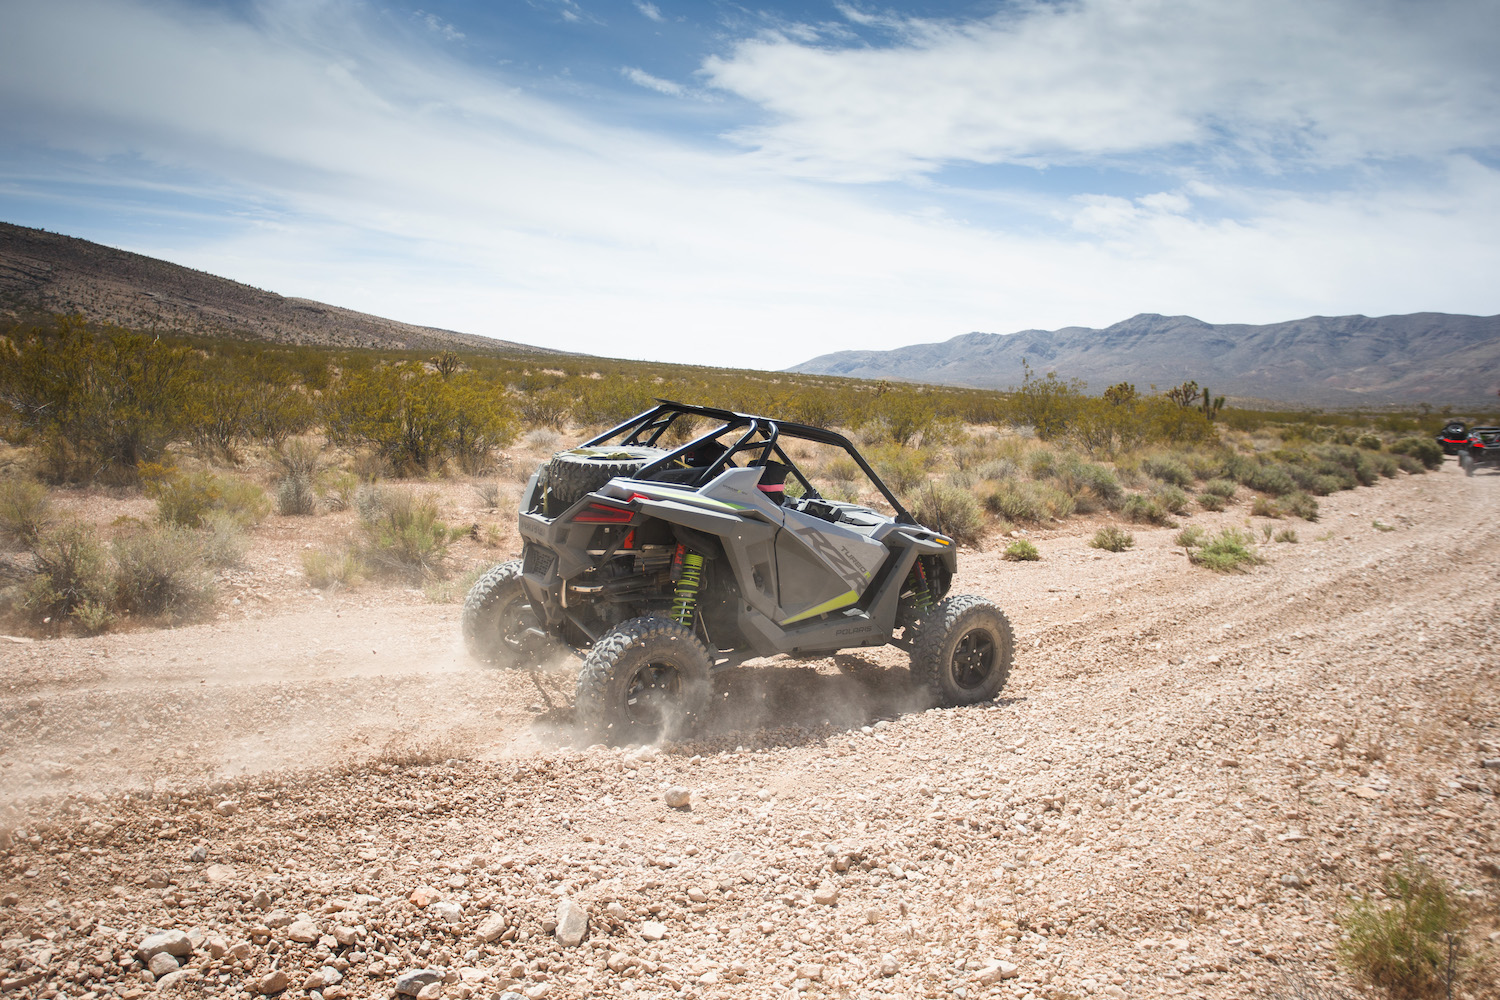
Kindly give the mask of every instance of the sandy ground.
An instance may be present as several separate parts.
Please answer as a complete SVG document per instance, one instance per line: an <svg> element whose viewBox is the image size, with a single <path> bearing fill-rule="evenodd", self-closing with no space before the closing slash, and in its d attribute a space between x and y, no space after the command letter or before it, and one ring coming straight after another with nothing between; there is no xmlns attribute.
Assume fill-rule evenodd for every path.
<svg viewBox="0 0 1500 1000"><path fill-rule="evenodd" d="M1474 951L1495 960L1500 894L1499 759L1500 475L1462 476L1454 466L1325 498L1319 523L1291 522L1301 542L1261 545L1269 563L1237 576L1190 567L1171 530L1134 527L1138 547L1118 555L1088 548L1084 521L1036 534L1040 563L1005 563L1000 539L963 554L954 590L990 596L1010 614L1020 645L1013 679L995 704L931 711L910 692L904 654L890 649L810 663L758 661L721 675L715 716L696 740L655 749L585 747L571 728L572 659L540 672L492 672L467 660L458 637L458 610L399 587L316 595L299 578L294 553L328 525L274 518L214 620L180 628L0 643L0 988L8 996L252 995L261 990L324 998L423 995L558 997L1210 997L1362 995L1336 967L1340 913L1395 860L1416 856L1450 879L1478 915ZM152 931L175 931L178 972L136 950ZM1247 520L1246 500L1190 520L1211 529ZM690 808L667 807L669 788L689 791ZM1477 975L1465 995L1500 996Z"/></svg>

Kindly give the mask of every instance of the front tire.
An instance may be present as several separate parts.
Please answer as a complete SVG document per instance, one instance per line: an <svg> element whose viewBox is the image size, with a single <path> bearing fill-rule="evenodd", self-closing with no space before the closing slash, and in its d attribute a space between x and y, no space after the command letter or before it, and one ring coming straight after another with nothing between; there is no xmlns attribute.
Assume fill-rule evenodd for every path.
<svg viewBox="0 0 1500 1000"><path fill-rule="evenodd" d="M579 675L576 694L576 715L580 726L598 740L615 745L632 742L648 743L678 738L706 714L711 697L711 660L707 650L690 630L664 617L643 617L626 621L601 637L588 654Z"/></svg>
<svg viewBox="0 0 1500 1000"><path fill-rule="evenodd" d="M920 627L911 666L914 678L928 689L938 704L948 706L968 705L991 700L996 697L1007 681L1014 657L1014 640L1011 626L1003 612L989 600L973 595L960 595L943 600Z"/></svg>
<svg viewBox="0 0 1500 1000"><path fill-rule="evenodd" d="M557 645L529 630L539 624L521 584L522 564L520 560L511 560L494 566L476 581L466 598L462 614L462 631L466 646L475 659L503 668L537 667Z"/></svg>
<svg viewBox="0 0 1500 1000"><path fill-rule="evenodd" d="M1474 458L1470 455L1466 453L1460 453L1459 458L1459 462L1464 471L1467 476L1471 476L1474 474L1475 462Z"/></svg>

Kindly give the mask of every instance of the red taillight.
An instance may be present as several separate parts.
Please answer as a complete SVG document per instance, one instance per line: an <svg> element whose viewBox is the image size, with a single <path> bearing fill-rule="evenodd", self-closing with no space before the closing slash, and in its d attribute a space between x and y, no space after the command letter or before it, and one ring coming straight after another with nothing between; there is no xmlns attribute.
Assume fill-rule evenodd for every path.
<svg viewBox="0 0 1500 1000"><path fill-rule="evenodd" d="M635 513L632 509L609 506L598 502L592 502L571 519L576 523L599 524L624 524L631 521Z"/></svg>

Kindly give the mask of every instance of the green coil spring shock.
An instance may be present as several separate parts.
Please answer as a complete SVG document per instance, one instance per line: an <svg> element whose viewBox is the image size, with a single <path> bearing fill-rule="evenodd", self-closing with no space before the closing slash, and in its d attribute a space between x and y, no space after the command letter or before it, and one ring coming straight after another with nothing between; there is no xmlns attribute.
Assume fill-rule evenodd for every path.
<svg viewBox="0 0 1500 1000"><path fill-rule="evenodd" d="M677 551L677 564L679 571L670 613L671 618L679 624L687 628L693 628L698 597L702 581L703 557L680 546Z"/></svg>
<svg viewBox="0 0 1500 1000"><path fill-rule="evenodd" d="M924 616L932 610L932 600L926 575L920 556L913 565L908 581L908 585L913 591L912 599L919 616Z"/></svg>

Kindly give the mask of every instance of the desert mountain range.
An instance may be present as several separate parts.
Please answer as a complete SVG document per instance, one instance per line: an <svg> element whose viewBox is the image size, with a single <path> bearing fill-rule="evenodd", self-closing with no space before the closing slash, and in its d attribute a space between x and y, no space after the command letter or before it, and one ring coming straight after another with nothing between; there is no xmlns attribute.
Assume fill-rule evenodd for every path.
<svg viewBox="0 0 1500 1000"><path fill-rule="evenodd" d="M481 336L409 324L301 298L291 298L157 259L50 232L0 222L0 317L35 311L82 314L87 320L139 329L235 337L291 344L398 349L557 353L550 350Z"/></svg>
<svg viewBox="0 0 1500 1000"><path fill-rule="evenodd" d="M789 369L795 372L1005 389L1023 382L1022 358L1038 373L1056 371L1060 377L1084 379L1095 393L1124 380L1143 390L1153 384L1163 389L1190 378L1228 397L1351 407L1390 402L1474 403L1493 400L1500 385L1500 317L1418 313L1371 318L1363 316L1313 317L1268 325L1210 324L1191 317L1142 314L1103 329L1070 327L1054 331L1028 330L1007 335L974 332L945 341L881 351L846 351L823 355Z"/></svg>

